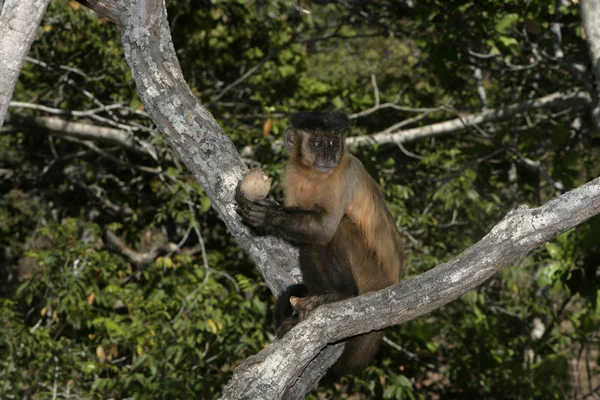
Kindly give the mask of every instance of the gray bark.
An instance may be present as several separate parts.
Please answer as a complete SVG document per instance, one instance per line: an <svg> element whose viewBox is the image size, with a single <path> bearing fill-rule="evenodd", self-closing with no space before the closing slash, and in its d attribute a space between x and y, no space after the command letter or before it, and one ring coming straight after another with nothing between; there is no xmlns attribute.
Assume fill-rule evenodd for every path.
<svg viewBox="0 0 600 400"><path fill-rule="evenodd" d="M242 363L224 389L221 399L290 399L303 397L290 395L289 387L296 385L296 377L304 371L316 355L327 345L348 337L402 323L426 314L444 305L477 287L504 267L515 264L528 255L535 248L600 213L600 177L555 199L538 208L532 209L522 206L512 211L479 242L454 259L419 276L383 290L366 294L355 298L318 307L306 320L299 324L284 337ZM302 389L294 387L295 394L309 391L311 387L307 386Z"/></svg>
<svg viewBox="0 0 600 400"><path fill-rule="evenodd" d="M596 80L595 84L596 90L596 100L592 112L592 118L597 129L600 129L600 0L581 0L580 5L580 11L585 31L590 57L592 67Z"/></svg>
<svg viewBox="0 0 600 400"><path fill-rule="evenodd" d="M201 184L212 202L213 206L241 247L259 267L271 291L276 295L287 286L300 280L301 274L299 269L296 249L274 237L257 237L241 222L236 213L233 198L235 188L246 172L247 168L233 144L213 117L192 93L184 78L173 46L165 8L161 0L129 0L107 1L88 0L80 2L102 15L114 21L120 30L126 60L132 70L132 74L146 111L164 135L175 152Z"/></svg>
<svg viewBox="0 0 600 400"><path fill-rule="evenodd" d="M50 0L7 0L1 9L0 21L0 128L2 126L20 71L34 39L42 17Z"/></svg>

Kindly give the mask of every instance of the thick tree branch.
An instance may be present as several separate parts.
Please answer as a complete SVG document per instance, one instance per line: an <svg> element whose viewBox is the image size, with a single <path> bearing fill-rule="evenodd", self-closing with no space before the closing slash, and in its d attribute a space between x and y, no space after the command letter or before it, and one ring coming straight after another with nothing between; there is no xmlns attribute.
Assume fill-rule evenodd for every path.
<svg viewBox="0 0 600 400"><path fill-rule="evenodd" d="M211 200L213 206L243 249L259 267L270 289L276 294L290 284L299 280L301 275L297 263L297 253L292 247L273 237L262 238L254 236L240 221L234 208L233 195L235 187L247 170L233 144L213 117L191 92L182 74L173 46L163 0L90 0L81 2L103 15L115 20L120 24L121 38L126 58L146 110L158 128L162 131L170 145L201 184Z"/></svg>
<svg viewBox="0 0 600 400"><path fill-rule="evenodd" d="M35 37L38 26L50 0L7 0L0 10L0 104L0 128L2 126L19 74L31 45Z"/></svg>
<svg viewBox="0 0 600 400"><path fill-rule="evenodd" d="M600 0L581 0L580 10L581 16L585 30L592 68L596 79L596 98L595 104L592 110L592 117L597 129L600 129L600 42Z"/></svg>
<svg viewBox="0 0 600 400"><path fill-rule="evenodd" d="M448 303L480 285L504 267L513 265L528 255L531 251L560 234L582 223L600 212L600 177L589 183L558 197L535 209L522 206L512 211L479 242L454 259L419 276L383 290L366 294L359 297L325 305L316 309L307 320L299 324L283 338L244 362L236 371L223 392L222 399L281 399L302 398L290 395L289 389L317 354L327 345L348 337L402 323L426 314Z"/></svg>
<svg viewBox="0 0 600 400"><path fill-rule="evenodd" d="M579 90L564 92L558 92L539 98L511 105L501 108L487 110L477 113L462 116L455 119L402 131L391 131L387 130L373 135L355 137L351 137L346 140L347 146L351 149L363 144L404 143L434 136L438 136L452 133L484 123L505 120L520 113L540 109L559 107L582 107L591 104L591 97L587 92Z"/></svg>

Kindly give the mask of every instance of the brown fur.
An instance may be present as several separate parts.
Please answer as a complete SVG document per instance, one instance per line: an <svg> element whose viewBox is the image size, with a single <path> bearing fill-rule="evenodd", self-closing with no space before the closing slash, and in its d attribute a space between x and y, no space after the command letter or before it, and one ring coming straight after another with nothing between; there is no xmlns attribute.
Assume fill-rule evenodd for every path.
<svg viewBox="0 0 600 400"><path fill-rule="evenodd" d="M299 161L301 157L296 149L292 153L284 174L285 200L286 207L294 207L306 210L322 209L326 214L341 207L344 213L355 226L357 230L338 228L340 235L336 235L331 239L343 254L350 250L351 258L350 263L360 294L381 289L399 282L401 277L401 268L403 261L403 248L400 234L377 186L358 159L348 153L342 156L337 168L327 175L306 167ZM372 268L377 268L379 273L373 274Z"/></svg>
<svg viewBox="0 0 600 400"><path fill-rule="evenodd" d="M273 234L298 245L304 284L291 286L278 299L277 311L279 327L278 335L282 336L297 323L302 321L315 307L386 287L400 282L403 258L402 241L393 219L377 186L358 159L344 151L344 145L343 118L338 114L305 113L296 120L311 129L290 129L285 138L290 148L290 157L284 173L285 204L283 208L270 199L249 201L238 191L236 197L241 215L245 223L265 233ZM382 337L382 332L371 332L347 339L344 353L332 369L339 374L358 372L370 363L378 350ZM290 296L301 297L293 307L289 302ZM321 120L329 129L314 128Z"/></svg>
<svg viewBox="0 0 600 400"><path fill-rule="evenodd" d="M368 174L359 160L348 154L342 155L337 168L327 175L306 167L306 146L296 145L292 152L284 174L285 198L285 207L295 207L308 210L319 209L329 212L342 208L346 217L341 220L337 230L330 243L336 255L344 260L351 268L352 274L360 294L381 289L400 282L403 259L403 247L400 235L382 196L374 181ZM348 339L343 355L333 367L333 371L339 375L358 372L368 365L377 353L383 336L383 332L373 332ZM318 264L317 268L327 267Z"/></svg>

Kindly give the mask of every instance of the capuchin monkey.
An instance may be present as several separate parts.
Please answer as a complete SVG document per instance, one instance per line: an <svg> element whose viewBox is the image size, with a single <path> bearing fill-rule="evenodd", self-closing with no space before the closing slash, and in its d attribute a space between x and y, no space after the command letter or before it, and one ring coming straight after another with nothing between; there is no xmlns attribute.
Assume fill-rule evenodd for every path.
<svg viewBox="0 0 600 400"><path fill-rule="evenodd" d="M288 287L277 300L276 315L278 326L278 337L282 337L296 324L305 319L312 310L322 304L334 302L393 285L400 281L403 261L403 247L400 234L377 186L358 159L345 152L344 139L349 126L349 119L343 112L300 112L291 117L291 127L285 134L285 144L289 151L289 160L284 173L285 207L269 198L251 201L245 198L239 184L236 193L238 211L244 223L260 233L277 236L299 247L299 261L304 283ZM359 372L371 362L377 351L383 336L380 330L347 339L343 355L332 368L337 375Z"/></svg>

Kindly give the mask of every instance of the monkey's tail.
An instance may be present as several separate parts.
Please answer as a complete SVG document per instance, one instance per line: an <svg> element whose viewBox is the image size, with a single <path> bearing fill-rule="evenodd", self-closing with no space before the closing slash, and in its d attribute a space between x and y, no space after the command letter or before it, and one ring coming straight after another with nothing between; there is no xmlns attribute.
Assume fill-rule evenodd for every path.
<svg viewBox="0 0 600 400"><path fill-rule="evenodd" d="M279 327L277 337L283 337L297 322L297 316L295 316L295 312L290 303L289 300L291 296L300 297L307 297L309 294L307 287L303 284L296 284L288 287L283 291L277 299L276 303L275 318L278 329Z"/></svg>
<svg viewBox="0 0 600 400"><path fill-rule="evenodd" d="M383 331L377 331L353 337L347 340L345 346L344 351L342 355L331 368L331 372L338 376L342 376L348 374L357 374L370 364L379 349L383 336Z"/></svg>

